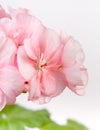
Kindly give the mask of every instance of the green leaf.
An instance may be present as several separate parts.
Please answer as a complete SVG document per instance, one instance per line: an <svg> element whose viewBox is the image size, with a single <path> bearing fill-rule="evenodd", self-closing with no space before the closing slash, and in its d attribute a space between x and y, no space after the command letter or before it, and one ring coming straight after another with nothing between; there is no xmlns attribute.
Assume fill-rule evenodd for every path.
<svg viewBox="0 0 100 130"><path fill-rule="evenodd" d="M41 130L74 130L74 129L66 125L67 126L62 126L55 123L56 122L52 122L48 124L41 128Z"/></svg>
<svg viewBox="0 0 100 130"><path fill-rule="evenodd" d="M73 120L68 120L66 125L59 125L53 122L50 123L46 125L42 128L40 129L43 130L90 130L83 125Z"/></svg>
<svg viewBox="0 0 100 130"><path fill-rule="evenodd" d="M67 122L67 126L75 128L73 129L75 130L88 130L85 126L73 120L69 119Z"/></svg>
<svg viewBox="0 0 100 130"><path fill-rule="evenodd" d="M0 113L0 130L24 130L24 129L26 126L31 128L35 128L36 127L41 129L39 130L89 130L86 127L81 124L77 122L72 120L68 120L66 125L60 125L56 123L50 119L50 115L47 110L39 110L35 111L29 110L17 105L12 105L14 106L6 106Z"/></svg>
<svg viewBox="0 0 100 130"><path fill-rule="evenodd" d="M32 128L37 127L44 126L44 125L49 123L51 121L49 116L51 115L45 110L40 110L36 111L28 110L22 107L15 105L12 106L6 106L0 113L0 130L24 130L24 128L25 126L32 127Z"/></svg>

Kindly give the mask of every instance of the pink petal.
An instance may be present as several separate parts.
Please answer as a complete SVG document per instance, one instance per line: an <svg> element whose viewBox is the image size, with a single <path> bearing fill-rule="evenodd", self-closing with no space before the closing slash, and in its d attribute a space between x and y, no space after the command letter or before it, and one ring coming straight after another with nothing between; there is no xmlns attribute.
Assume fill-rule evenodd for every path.
<svg viewBox="0 0 100 130"><path fill-rule="evenodd" d="M80 96L84 95L85 94L85 90L83 89L77 89L73 91Z"/></svg>
<svg viewBox="0 0 100 130"><path fill-rule="evenodd" d="M69 67L76 63L76 62L81 63L83 63L84 59L84 54L78 42L73 39L74 38L69 37L68 40L67 40L65 45L64 48L62 55L62 62L64 66Z"/></svg>
<svg viewBox="0 0 100 130"><path fill-rule="evenodd" d="M60 65L62 65L61 57L63 49L63 45L61 43L57 48L55 52L54 52L52 57L48 60L47 64L48 64L47 68L49 69L49 68L53 70L59 68ZM56 61L56 62L55 63L55 61Z"/></svg>
<svg viewBox="0 0 100 130"><path fill-rule="evenodd" d="M70 84L79 85L83 85L83 82L81 77L80 68L76 67L78 66L74 66L72 67L63 69L63 71L65 75L67 80Z"/></svg>
<svg viewBox="0 0 100 130"><path fill-rule="evenodd" d="M16 26L12 20L7 18L3 18L5 19L1 19L0 22L0 30L4 32L6 36L12 38L12 37L14 33L15 26Z"/></svg>
<svg viewBox="0 0 100 130"><path fill-rule="evenodd" d="M28 14L32 15L31 14L30 10L29 10L25 8L23 8L15 9L10 6L9 5L8 9L12 18L15 17L17 16L15 15L22 14L27 14L30 15Z"/></svg>
<svg viewBox="0 0 100 130"><path fill-rule="evenodd" d="M37 60L37 54L35 53L35 49L33 50L32 46L31 42L32 43L31 39L25 39L24 42L24 47L27 54L31 59L36 60Z"/></svg>
<svg viewBox="0 0 100 130"><path fill-rule="evenodd" d="M3 18L8 17L6 18L11 18L9 14L5 12L5 11L0 4L0 19Z"/></svg>
<svg viewBox="0 0 100 130"><path fill-rule="evenodd" d="M63 74L59 72L44 72L43 75L37 76L35 75L32 80L31 82L29 94L29 100L31 100L39 103L40 104L46 103L50 101L52 97L54 97L58 95L64 90L66 86L66 82L65 78Z"/></svg>
<svg viewBox="0 0 100 130"><path fill-rule="evenodd" d="M30 28L30 25L33 23L30 23L34 21L34 17L33 17L30 15L23 13L18 13L16 16L16 22L19 27L21 26L24 30L24 32L27 27L27 30L29 26ZM24 25L23 23L24 20Z"/></svg>
<svg viewBox="0 0 100 130"><path fill-rule="evenodd" d="M56 87L56 91L53 95L54 98L56 96L63 92L64 89L66 88L67 84L65 76L62 72L61 72L56 71L52 73L53 78L54 77L56 83L57 89Z"/></svg>
<svg viewBox="0 0 100 130"><path fill-rule="evenodd" d="M80 66L79 68L76 64L76 66L74 66L70 68L63 69L63 73L65 74L66 79L68 83L68 87L73 91L78 94L79 94L79 90L81 93L85 87L85 86L87 82L87 76L88 78L87 73L87 72L85 68L84 69L80 69Z"/></svg>
<svg viewBox="0 0 100 130"><path fill-rule="evenodd" d="M30 36L31 36L31 35L34 31L34 30L37 26L37 25L42 23L35 17L27 13L23 12L19 13L18 13L15 18L15 22L16 22L18 28L23 30L21 31L24 31L25 35L26 33L25 37ZM24 20L24 25L23 23Z"/></svg>
<svg viewBox="0 0 100 130"><path fill-rule="evenodd" d="M50 102L51 98L52 97L44 96L46 97L42 96L38 99L34 101L39 104L44 104Z"/></svg>
<svg viewBox="0 0 100 130"><path fill-rule="evenodd" d="M30 84L29 95L28 99L34 101L34 100L38 100L41 96L41 90L40 86L41 88L39 78L37 75L38 74L35 74L32 79Z"/></svg>
<svg viewBox="0 0 100 130"><path fill-rule="evenodd" d="M35 58L36 60L36 56L38 59L40 56L41 51L43 53L45 48L44 37L45 28L40 22L36 21L35 23L34 21L33 27L32 25L33 29L31 39L26 39L24 42L24 44L25 50L28 56L33 59Z"/></svg>
<svg viewBox="0 0 100 130"><path fill-rule="evenodd" d="M11 105L9 104L14 104L16 100L16 95L14 91L12 91L14 90L9 87L7 82L5 83L1 83L2 87L2 89L4 92L6 96L6 104ZM4 81L3 80L3 82L4 82Z"/></svg>
<svg viewBox="0 0 100 130"><path fill-rule="evenodd" d="M57 86L55 80L55 79L51 74L50 72L44 72L43 74L41 87L41 91L44 97L45 96L51 96L55 94L57 90Z"/></svg>
<svg viewBox="0 0 100 130"><path fill-rule="evenodd" d="M0 111L5 107L6 103L6 97L3 91L0 89Z"/></svg>
<svg viewBox="0 0 100 130"><path fill-rule="evenodd" d="M5 37L2 37L2 40L0 46L0 65L13 64L14 64L14 60L17 48L16 47L12 40Z"/></svg>
<svg viewBox="0 0 100 130"><path fill-rule="evenodd" d="M37 74L39 75L35 75L31 81L30 86L29 96L28 99L38 103L41 104L43 104L48 102L52 99L51 98L50 96L45 96L47 95L42 93L42 89L43 89L40 81L41 77L41 74Z"/></svg>
<svg viewBox="0 0 100 130"><path fill-rule="evenodd" d="M45 42L44 42L46 45L45 53L45 57L47 57L49 59L51 59L53 56L55 52L56 51L57 51L60 44L60 40L58 35L54 30L48 29L47 29L45 33L45 40L44 38Z"/></svg>
<svg viewBox="0 0 100 130"><path fill-rule="evenodd" d="M22 92L24 89L24 81L20 74L16 68L12 66L7 66L0 69L0 87L3 91L5 94L7 98L7 104L13 104L15 102L16 98L16 96L17 96L22 93Z"/></svg>
<svg viewBox="0 0 100 130"><path fill-rule="evenodd" d="M33 75L34 71L35 73L34 65L33 61L29 59L31 58L27 57L27 55L23 47L20 47L18 50L18 57L17 55L18 67L20 72L25 79L26 81L31 79Z"/></svg>

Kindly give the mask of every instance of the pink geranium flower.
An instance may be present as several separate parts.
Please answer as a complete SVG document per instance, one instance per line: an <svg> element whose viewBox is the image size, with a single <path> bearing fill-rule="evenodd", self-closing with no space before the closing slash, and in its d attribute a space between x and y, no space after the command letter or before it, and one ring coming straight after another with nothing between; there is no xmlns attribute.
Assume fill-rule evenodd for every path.
<svg viewBox="0 0 100 130"><path fill-rule="evenodd" d="M9 8L9 13L6 13L4 9L0 5L0 110L7 104L13 104L15 101L17 96L24 91L28 91L29 93L28 99L33 101L37 101L40 103L46 103L52 98L58 95L67 87L71 89L74 92L79 95L84 95L84 89L86 85L87 81L87 71L83 64L84 60L84 54L79 43L71 37L67 37L61 33L60 35L53 30L46 28L36 17L32 16L30 12L26 9L15 9Z"/></svg>
<svg viewBox="0 0 100 130"><path fill-rule="evenodd" d="M67 86L75 92L79 94L82 94L78 91L83 90L85 83L84 79L87 79L86 70L83 66L82 64L83 58L83 52L81 48L79 47L77 42L71 38L65 38L61 36L60 36L55 32L53 30L47 29L42 26L37 26L35 29L31 39L27 39L24 41L24 45L19 48L18 53L18 64L19 70L22 75L26 81L26 88L28 92L29 90L29 100L35 101L39 101L40 103L44 103L51 99L52 97L56 96L62 92L66 86ZM79 57L80 55L81 53L81 57ZM84 78L83 76L84 73Z"/></svg>

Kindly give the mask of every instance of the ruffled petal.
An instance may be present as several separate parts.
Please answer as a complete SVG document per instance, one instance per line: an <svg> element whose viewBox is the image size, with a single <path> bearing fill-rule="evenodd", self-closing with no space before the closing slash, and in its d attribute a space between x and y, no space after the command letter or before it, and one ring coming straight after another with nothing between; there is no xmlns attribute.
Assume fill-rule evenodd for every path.
<svg viewBox="0 0 100 130"><path fill-rule="evenodd" d="M65 45L64 48L62 55L62 60L63 66L68 67L72 66L73 65L77 62L82 64L84 61L84 54L82 49L81 48L79 43L71 37L70 36L67 40Z"/></svg>
<svg viewBox="0 0 100 130"><path fill-rule="evenodd" d="M42 76L42 82L41 87L41 91L44 97L45 96L50 96L54 95L55 92L56 94L57 88L57 87L55 79L53 76L53 74L52 76L50 72L44 72Z"/></svg>
<svg viewBox="0 0 100 130"><path fill-rule="evenodd" d="M1 40L0 47L0 66L3 65L3 66L7 64L14 64L14 60L16 53L17 48L16 47L13 41L12 40L5 37L1 36L0 40L1 38L0 42Z"/></svg>
<svg viewBox="0 0 100 130"><path fill-rule="evenodd" d="M0 87L5 94L7 98L7 104L13 104L15 102L16 98L16 96L17 96L22 93L22 92L24 89L24 81L20 74L16 68L12 66L7 66L0 69Z"/></svg>
<svg viewBox="0 0 100 130"><path fill-rule="evenodd" d="M34 49L32 48L32 44L30 43L32 43L31 39L25 39L24 42L24 47L26 52L28 56L29 57L34 60L37 60L37 56L36 49Z"/></svg>
<svg viewBox="0 0 100 130"><path fill-rule="evenodd" d="M8 9L11 17L13 18L17 16L19 14L27 14L30 15L28 14L32 15L31 14L30 10L29 10L25 8L23 8L15 9L10 6L9 5Z"/></svg>
<svg viewBox="0 0 100 130"><path fill-rule="evenodd" d="M54 97L60 94L65 88L67 84L66 85L66 81L65 78L63 74L59 72L51 72L47 71L49 72L44 72L43 75L37 76L35 75L32 80L30 84L29 96L29 100L31 100L36 102L40 104L43 104L48 102Z"/></svg>
<svg viewBox="0 0 100 130"><path fill-rule="evenodd" d="M23 47L20 47L18 50L18 57L17 55L18 67L20 72L26 81L31 79L35 70L34 67L34 63L27 55Z"/></svg>
<svg viewBox="0 0 100 130"><path fill-rule="evenodd" d="M18 13L15 18L17 25L20 29L20 27L24 30L22 31L26 31L26 28L29 33L30 28L30 26L32 30L32 25L34 25L35 17L32 16L24 13ZM23 23L24 20L24 25ZM32 24L32 22L33 22L33 23Z"/></svg>
<svg viewBox="0 0 100 130"><path fill-rule="evenodd" d="M0 20L0 31L3 31L7 37L12 38L13 35L15 35L15 31L16 25L15 26L14 21L11 21L13 20L6 18L4 18Z"/></svg>
<svg viewBox="0 0 100 130"><path fill-rule="evenodd" d="M5 11L0 4L0 19L3 18L8 17L6 18L11 18L9 14L5 12Z"/></svg>
<svg viewBox="0 0 100 130"><path fill-rule="evenodd" d="M5 83L1 83L2 87L2 89L4 92L6 96L6 104L11 105L9 104L14 104L16 100L16 95L15 91L12 91L14 90L7 85L10 83L7 82ZM5 82L4 80L3 82Z"/></svg>
<svg viewBox="0 0 100 130"><path fill-rule="evenodd" d="M31 38L25 40L24 43L25 50L28 56L32 58L33 59L41 58L40 57L41 54L39 53L44 53L45 48L46 46L44 40L44 34L46 29L45 28L40 22L36 21L35 21L33 25L33 29Z"/></svg>
<svg viewBox="0 0 100 130"><path fill-rule="evenodd" d="M45 46L46 44L45 55L44 53L45 57L47 57L48 60L50 60L54 55L56 51L59 51L58 48L60 44L60 40L59 36L55 31L50 29L46 29L45 33L44 42Z"/></svg>
<svg viewBox="0 0 100 130"><path fill-rule="evenodd" d="M87 74L87 70L85 68L81 68L77 65L74 66L70 68L63 69L63 74L64 72L68 85L68 87L73 91L79 95L81 95L83 91L83 90L85 87L87 83L88 78Z"/></svg>
<svg viewBox="0 0 100 130"><path fill-rule="evenodd" d="M65 76L61 71L54 71L56 72L52 72L52 76L54 77L56 83L57 89L56 87L56 92L51 96L54 97L58 95L63 92L64 89L66 88L67 84Z"/></svg>
<svg viewBox="0 0 100 130"><path fill-rule="evenodd" d="M41 90L40 86L41 88L40 82L40 78L36 75L38 74L35 74L32 79L30 83L29 91L29 95L28 99L34 101L38 100L41 96Z"/></svg>

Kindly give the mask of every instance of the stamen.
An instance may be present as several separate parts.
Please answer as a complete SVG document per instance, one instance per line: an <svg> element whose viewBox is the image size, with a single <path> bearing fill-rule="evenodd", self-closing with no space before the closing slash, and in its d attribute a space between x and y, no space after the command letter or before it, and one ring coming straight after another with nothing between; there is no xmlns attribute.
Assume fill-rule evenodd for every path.
<svg viewBox="0 0 100 130"><path fill-rule="evenodd" d="M57 69L58 70L62 70L64 68L60 65Z"/></svg>
<svg viewBox="0 0 100 130"><path fill-rule="evenodd" d="M38 65L38 69L42 71L43 72L44 71L47 64L46 65L46 61L44 57L44 54L42 52L41 57Z"/></svg>

